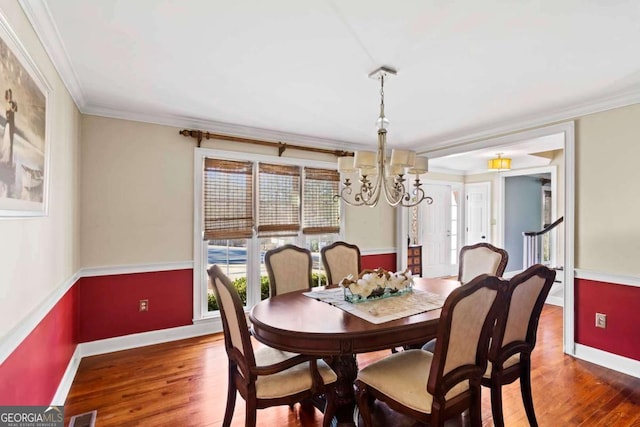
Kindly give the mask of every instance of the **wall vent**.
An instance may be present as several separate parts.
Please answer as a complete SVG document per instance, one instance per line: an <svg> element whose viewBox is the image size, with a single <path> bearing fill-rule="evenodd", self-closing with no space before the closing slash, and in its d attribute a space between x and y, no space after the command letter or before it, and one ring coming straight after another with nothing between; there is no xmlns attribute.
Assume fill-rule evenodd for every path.
<svg viewBox="0 0 640 427"><path fill-rule="evenodd" d="M76 415L71 417L70 422L68 427L95 427L95 423L97 415L97 410L92 411Z"/></svg>

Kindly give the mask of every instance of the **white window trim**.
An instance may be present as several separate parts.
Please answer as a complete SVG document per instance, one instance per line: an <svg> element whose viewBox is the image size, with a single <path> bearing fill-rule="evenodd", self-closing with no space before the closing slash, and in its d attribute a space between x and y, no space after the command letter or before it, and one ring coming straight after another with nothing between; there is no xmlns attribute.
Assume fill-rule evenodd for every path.
<svg viewBox="0 0 640 427"><path fill-rule="evenodd" d="M204 247L202 236L203 210L202 190L203 180L202 165L205 157L229 160L260 162L318 168L337 169L337 162L331 162L315 160L273 156L241 152L219 150L199 147L194 149L194 202L193 247L194 259L193 282L193 322L197 323L205 319L219 317L218 313L213 314L205 310L207 298L207 253ZM248 238L251 248L247 252L247 275L251 277L260 275L255 270L258 264L254 258L259 251L258 237ZM248 288L247 301L247 306L251 307L260 301L259 287L255 289ZM340 202L340 228L339 239L343 239L345 222L344 205ZM301 233L297 245L303 245L304 237Z"/></svg>

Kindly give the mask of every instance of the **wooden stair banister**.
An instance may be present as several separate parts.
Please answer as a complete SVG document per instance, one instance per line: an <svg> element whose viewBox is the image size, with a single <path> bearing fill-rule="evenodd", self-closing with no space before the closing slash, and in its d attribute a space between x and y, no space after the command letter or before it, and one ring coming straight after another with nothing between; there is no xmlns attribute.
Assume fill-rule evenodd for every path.
<svg viewBox="0 0 640 427"><path fill-rule="evenodd" d="M539 237L548 233L554 229L564 221L564 217L560 217L551 224L538 231L523 232L523 270L535 264L540 262Z"/></svg>

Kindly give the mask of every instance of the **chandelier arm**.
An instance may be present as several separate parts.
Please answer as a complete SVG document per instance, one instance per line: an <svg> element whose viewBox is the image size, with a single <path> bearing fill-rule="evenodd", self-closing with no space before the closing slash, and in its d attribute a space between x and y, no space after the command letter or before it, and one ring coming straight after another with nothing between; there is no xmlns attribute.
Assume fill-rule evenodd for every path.
<svg viewBox="0 0 640 427"><path fill-rule="evenodd" d="M351 183L350 183L348 178L344 182L345 187L340 191L340 193L333 196L334 201L341 199L348 204L352 206L361 206L366 205L362 202L357 201L361 200L357 194L353 197L351 195L353 192L351 186L350 188ZM352 197L354 201L351 201Z"/></svg>

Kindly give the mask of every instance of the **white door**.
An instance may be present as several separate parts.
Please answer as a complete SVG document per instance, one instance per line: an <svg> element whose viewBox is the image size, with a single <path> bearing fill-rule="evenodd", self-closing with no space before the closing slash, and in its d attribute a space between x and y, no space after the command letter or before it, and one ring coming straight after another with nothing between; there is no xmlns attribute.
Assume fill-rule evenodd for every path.
<svg viewBox="0 0 640 427"><path fill-rule="evenodd" d="M469 184L465 185L466 199L466 222L465 226L466 234L466 245L470 245L478 243L490 241L489 234L490 227L489 222L489 193L490 183L486 182L485 183Z"/></svg>
<svg viewBox="0 0 640 427"><path fill-rule="evenodd" d="M421 212L422 216L423 266L423 277L439 277L452 275L451 250L451 186L447 185L443 185L427 184L425 190L433 199L433 204L429 205L424 205Z"/></svg>

